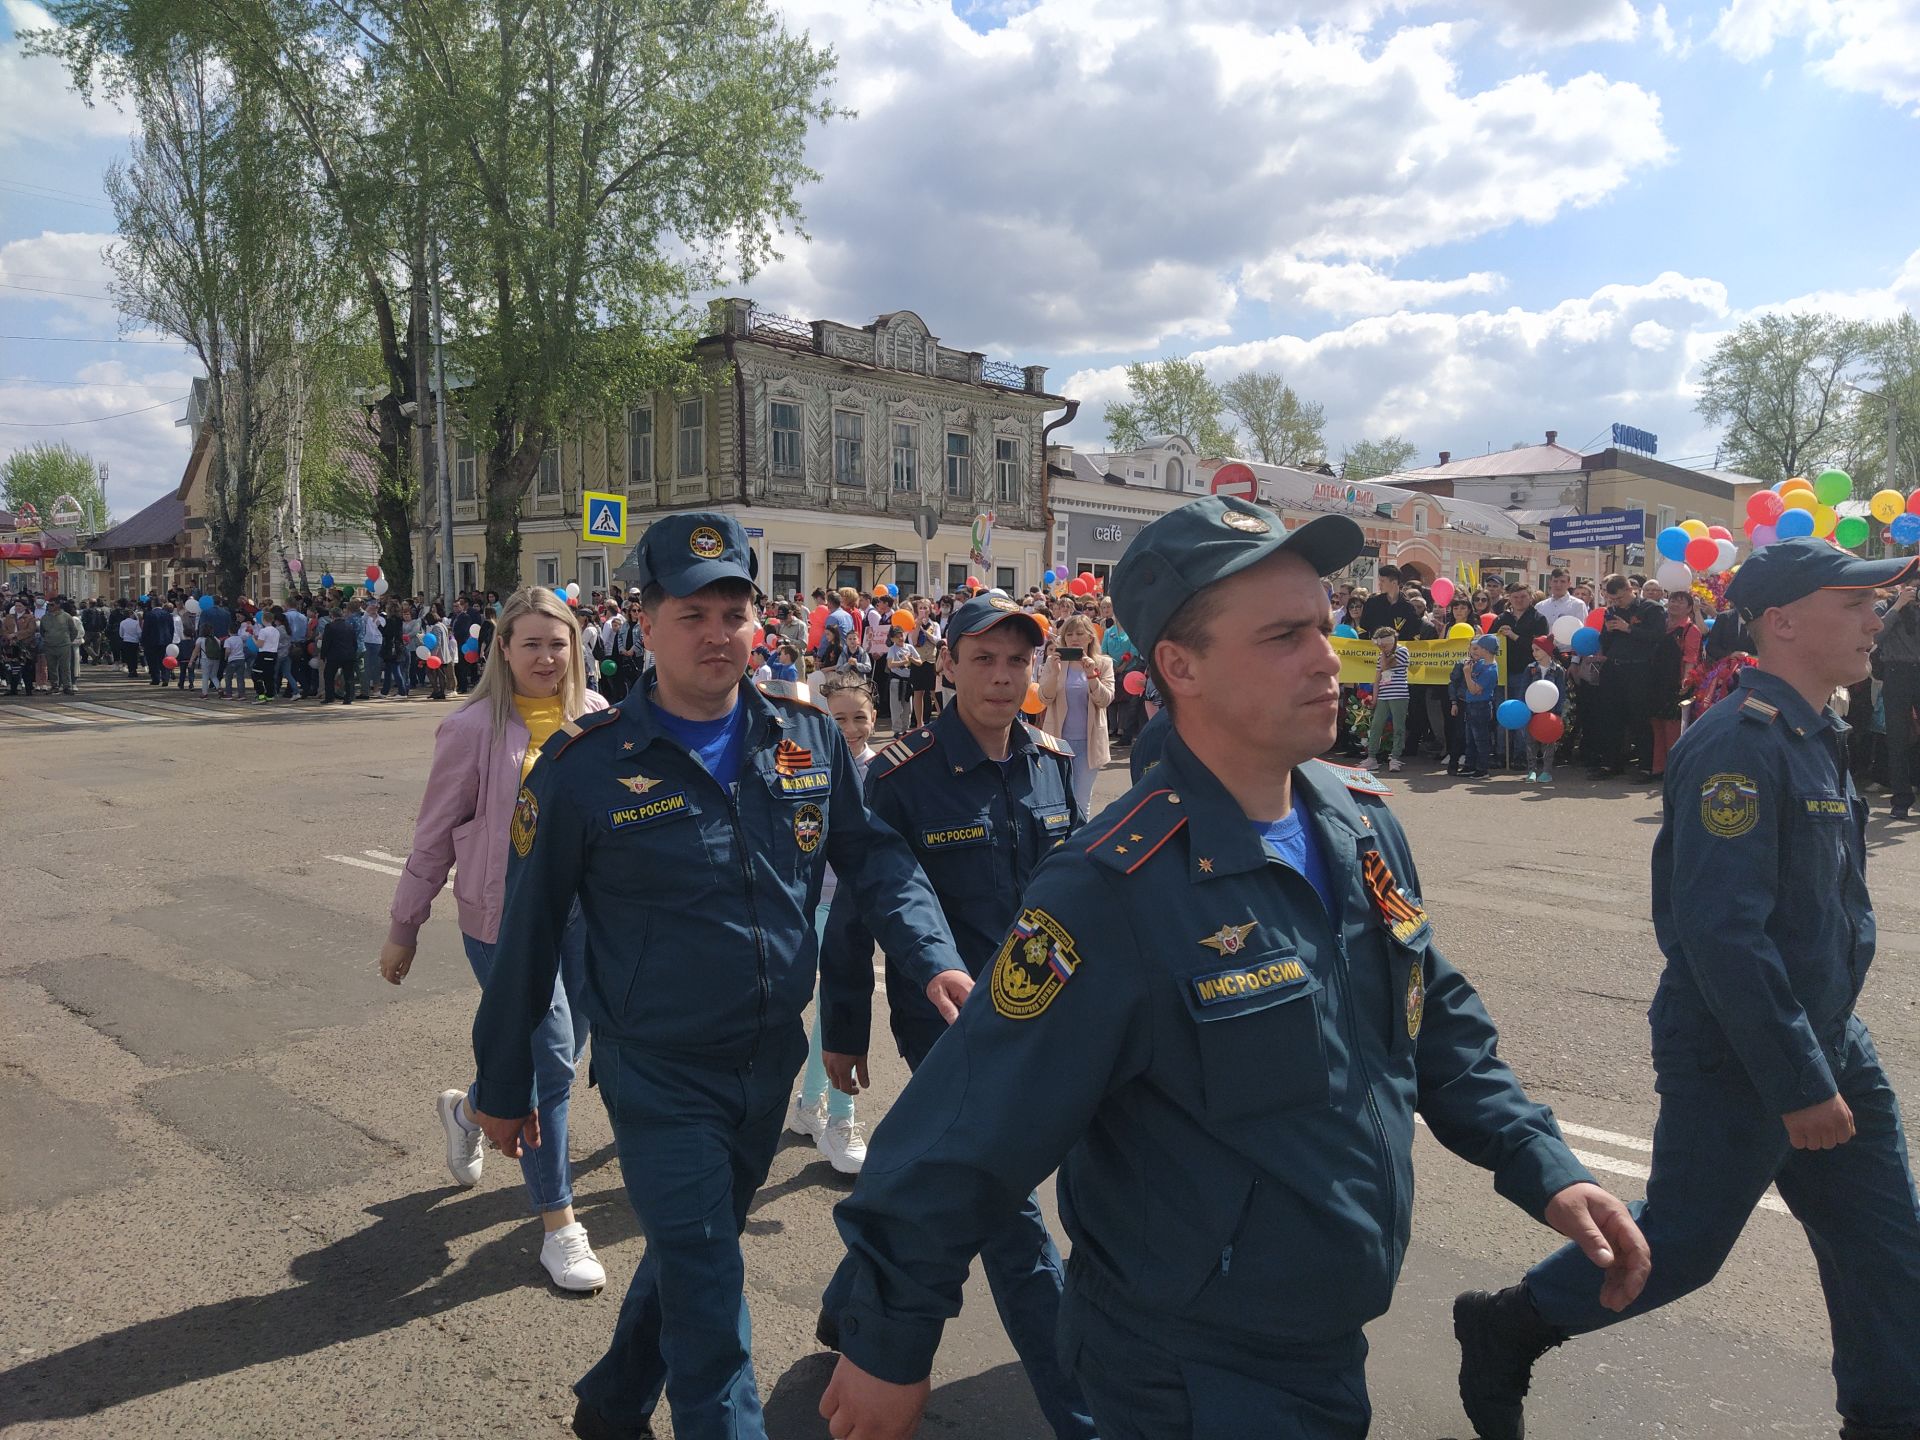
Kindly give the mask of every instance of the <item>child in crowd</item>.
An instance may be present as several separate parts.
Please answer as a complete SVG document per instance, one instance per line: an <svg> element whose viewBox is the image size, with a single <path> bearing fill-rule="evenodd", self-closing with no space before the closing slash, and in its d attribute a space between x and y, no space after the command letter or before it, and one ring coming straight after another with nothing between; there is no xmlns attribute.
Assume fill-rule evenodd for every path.
<svg viewBox="0 0 1920 1440"><path fill-rule="evenodd" d="M1481 635L1472 642L1462 675L1463 699L1460 709L1465 724L1466 764L1462 774L1470 778L1488 778L1492 754L1495 707L1501 697L1495 658L1501 642L1497 636Z"/></svg>
<svg viewBox="0 0 1920 1440"><path fill-rule="evenodd" d="M244 699L248 665L247 661L245 627L237 627L223 640L225 662L221 680L221 698Z"/></svg>
<svg viewBox="0 0 1920 1440"><path fill-rule="evenodd" d="M891 729L896 734L902 734L911 722L912 696L911 668L918 663L918 651L909 642L907 632L897 625L889 629L886 672L889 678L888 688L891 714Z"/></svg>
<svg viewBox="0 0 1920 1440"><path fill-rule="evenodd" d="M1367 737L1366 751L1370 764L1378 761L1383 727L1390 722L1392 727L1391 750L1388 769L1395 772L1402 770L1402 755L1404 750L1409 696L1408 672L1411 652L1398 641L1397 632L1390 626L1381 626L1370 637L1379 648L1374 685L1374 704Z"/></svg>
<svg viewBox="0 0 1920 1440"><path fill-rule="evenodd" d="M778 647L777 659L769 663L770 678L776 681L795 682L799 681L799 653L796 647L789 642L784 642Z"/></svg>
<svg viewBox="0 0 1920 1440"><path fill-rule="evenodd" d="M793 1098L785 1124L787 1131L812 1138L837 1173L858 1175L866 1155L866 1142L854 1119L854 1097L830 1086L823 1059L817 987L808 1053L799 1091ZM871 686L856 671L846 669L823 671L816 697L826 705L846 740L861 786L874 753L869 743L877 722L877 707ZM837 882L830 866L825 869L816 919L816 935L824 944L824 929ZM808 823L803 817L795 825Z"/></svg>
<svg viewBox="0 0 1920 1440"><path fill-rule="evenodd" d="M757 684L769 682L774 678L769 660L769 651L765 645L754 647L750 654L748 670L750 678Z"/></svg>
<svg viewBox="0 0 1920 1440"><path fill-rule="evenodd" d="M1569 684L1566 670L1557 661L1550 637L1541 637L1535 642L1533 663L1526 668L1521 693L1525 694L1532 684L1544 680L1551 682L1558 690L1558 696L1550 711L1542 712L1564 717ZM1525 737L1528 779L1543 784L1552 784L1552 768L1557 742L1545 743L1535 738L1529 730Z"/></svg>

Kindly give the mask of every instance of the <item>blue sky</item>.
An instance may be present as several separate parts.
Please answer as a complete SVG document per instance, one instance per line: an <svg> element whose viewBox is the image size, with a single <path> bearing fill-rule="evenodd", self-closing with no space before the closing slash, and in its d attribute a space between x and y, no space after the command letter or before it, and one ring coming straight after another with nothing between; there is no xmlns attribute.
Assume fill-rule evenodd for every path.
<svg viewBox="0 0 1920 1440"><path fill-rule="evenodd" d="M1548 428L1576 446L1621 421L1660 433L1663 456L1711 455L1715 439L1693 415L1691 381L1714 340L1765 309L1818 307L1882 317L1920 299L1920 0L1756 0L1656 6L1629 0L956 0L786 0L786 16L840 53L840 99L861 113L816 135L811 158L827 177L807 195L811 241L741 288L775 310L860 323L897 307L917 310L948 343L1050 368L1050 387L1084 402L1068 439L1095 447L1124 362L1188 352L1222 380L1247 367L1278 369L1327 410L1331 448L1397 430L1429 457L1535 440ZM26 0L1 0L0 336L0 360L0 447L64 437L111 462L113 506L122 517L178 482L186 438L174 425L192 370L179 347L127 340L98 257L112 227L99 176L126 145L127 117L81 106L55 66L22 58L12 32L43 18Z"/></svg>

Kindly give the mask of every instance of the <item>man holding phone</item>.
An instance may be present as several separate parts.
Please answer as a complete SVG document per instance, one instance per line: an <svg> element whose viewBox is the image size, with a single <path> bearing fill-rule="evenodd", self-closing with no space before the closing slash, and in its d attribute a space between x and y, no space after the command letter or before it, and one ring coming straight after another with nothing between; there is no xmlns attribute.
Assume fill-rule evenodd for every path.
<svg viewBox="0 0 1920 1440"><path fill-rule="evenodd" d="M1916 605L1917 586L1910 581L1897 587L1891 600L1878 607L1885 628L1878 639L1875 654L1876 669L1882 681L1889 786L1892 791L1890 814L1892 819L1908 820L1913 799L1912 748L1914 738L1913 711L1920 698L1920 605Z"/></svg>

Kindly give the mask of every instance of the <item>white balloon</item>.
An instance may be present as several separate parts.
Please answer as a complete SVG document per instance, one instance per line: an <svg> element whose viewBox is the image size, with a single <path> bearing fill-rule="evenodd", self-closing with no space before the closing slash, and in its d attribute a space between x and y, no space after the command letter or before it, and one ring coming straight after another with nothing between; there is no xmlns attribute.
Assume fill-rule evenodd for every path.
<svg viewBox="0 0 1920 1440"><path fill-rule="evenodd" d="M1569 647L1575 635L1583 626L1582 621L1567 614L1555 620L1551 628L1551 634L1557 646L1563 650Z"/></svg>
<svg viewBox="0 0 1920 1440"><path fill-rule="evenodd" d="M470 625L468 633L469 637L477 639L480 635L482 628L478 625Z"/></svg>
<svg viewBox="0 0 1920 1440"><path fill-rule="evenodd" d="M423 661L427 659L433 652L430 648L423 644L416 647L415 654L417 658Z"/></svg>
<svg viewBox="0 0 1920 1440"><path fill-rule="evenodd" d="M177 658L180 652L180 647L176 644L168 644L165 649L165 655Z"/></svg>
<svg viewBox="0 0 1920 1440"><path fill-rule="evenodd" d="M189 613L197 613L200 609L200 603L196 597L189 597L185 602L183 608Z"/></svg>
<svg viewBox="0 0 1920 1440"><path fill-rule="evenodd" d="M580 594L580 585L576 582L569 582L565 588L567 595L570 600L577 599Z"/></svg>
<svg viewBox="0 0 1920 1440"><path fill-rule="evenodd" d="M1715 573L1725 573L1733 567L1737 559L1737 548L1733 541L1719 540L1717 544L1719 548L1719 555L1713 568Z"/></svg>
<svg viewBox="0 0 1920 1440"><path fill-rule="evenodd" d="M1537 714L1552 710L1559 700L1560 694L1558 687L1551 680L1541 679L1531 683L1524 693L1524 701L1530 712Z"/></svg>
<svg viewBox="0 0 1920 1440"><path fill-rule="evenodd" d="M1690 590L1695 579L1692 570L1682 562L1668 560L1662 563L1656 573L1655 578L1662 588L1670 594Z"/></svg>
<svg viewBox="0 0 1920 1440"><path fill-rule="evenodd" d="M374 593L378 596L386 594L389 588L389 581L383 576L373 583L373 587Z"/></svg>

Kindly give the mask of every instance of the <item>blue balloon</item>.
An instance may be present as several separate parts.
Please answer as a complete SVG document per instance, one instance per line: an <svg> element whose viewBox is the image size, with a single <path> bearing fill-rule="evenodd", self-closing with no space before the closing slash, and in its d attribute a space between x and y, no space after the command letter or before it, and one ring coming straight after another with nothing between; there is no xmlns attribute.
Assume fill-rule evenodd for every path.
<svg viewBox="0 0 1920 1440"><path fill-rule="evenodd" d="M1659 554L1664 558L1677 561L1684 561L1686 550L1693 538L1687 531L1677 526L1671 526L1660 531L1656 539L1656 547Z"/></svg>
<svg viewBox="0 0 1920 1440"><path fill-rule="evenodd" d="M566 590L562 587L554 587L554 594L564 603L568 598Z"/></svg>
<svg viewBox="0 0 1920 1440"><path fill-rule="evenodd" d="M1496 712L1496 719L1503 728L1515 731L1525 728L1531 719L1531 712L1524 701L1520 699L1510 699L1501 703Z"/></svg>
<svg viewBox="0 0 1920 1440"><path fill-rule="evenodd" d="M331 573L323 573L321 580L323 588L332 589L335 584L335 580Z"/></svg>
<svg viewBox="0 0 1920 1440"><path fill-rule="evenodd" d="M423 634L420 639L420 643L430 650L438 649L439 637L437 633L430 631Z"/></svg>
<svg viewBox="0 0 1920 1440"><path fill-rule="evenodd" d="M1043 583L1048 586L1054 585L1056 579L1056 573L1051 569L1047 569L1043 575Z"/></svg>
<svg viewBox="0 0 1920 1440"><path fill-rule="evenodd" d="M1904 546L1920 543L1920 516L1909 513L1898 516L1891 524L1890 535L1894 543Z"/></svg>
<svg viewBox="0 0 1920 1440"><path fill-rule="evenodd" d="M1358 631L1350 625L1344 623L1334 627L1332 634L1337 638L1346 639L1359 639Z"/></svg>
<svg viewBox="0 0 1920 1440"><path fill-rule="evenodd" d="M895 584L887 584L886 591L890 599L898 599L899 595L899 587Z"/></svg>
<svg viewBox="0 0 1920 1440"><path fill-rule="evenodd" d="M1574 654L1581 656L1591 656L1601 649L1601 637L1598 631L1583 626L1573 637L1570 647Z"/></svg>
<svg viewBox="0 0 1920 1440"><path fill-rule="evenodd" d="M1810 511L1799 509L1790 509L1783 512L1776 524L1776 533L1781 540L1811 536L1815 528L1815 519Z"/></svg>
<svg viewBox="0 0 1920 1440"><path fill-rule="evenodd" d="M1703 623L1703 631L1711 631L1716 623L1716 617L1707 617Z"/></svg>

